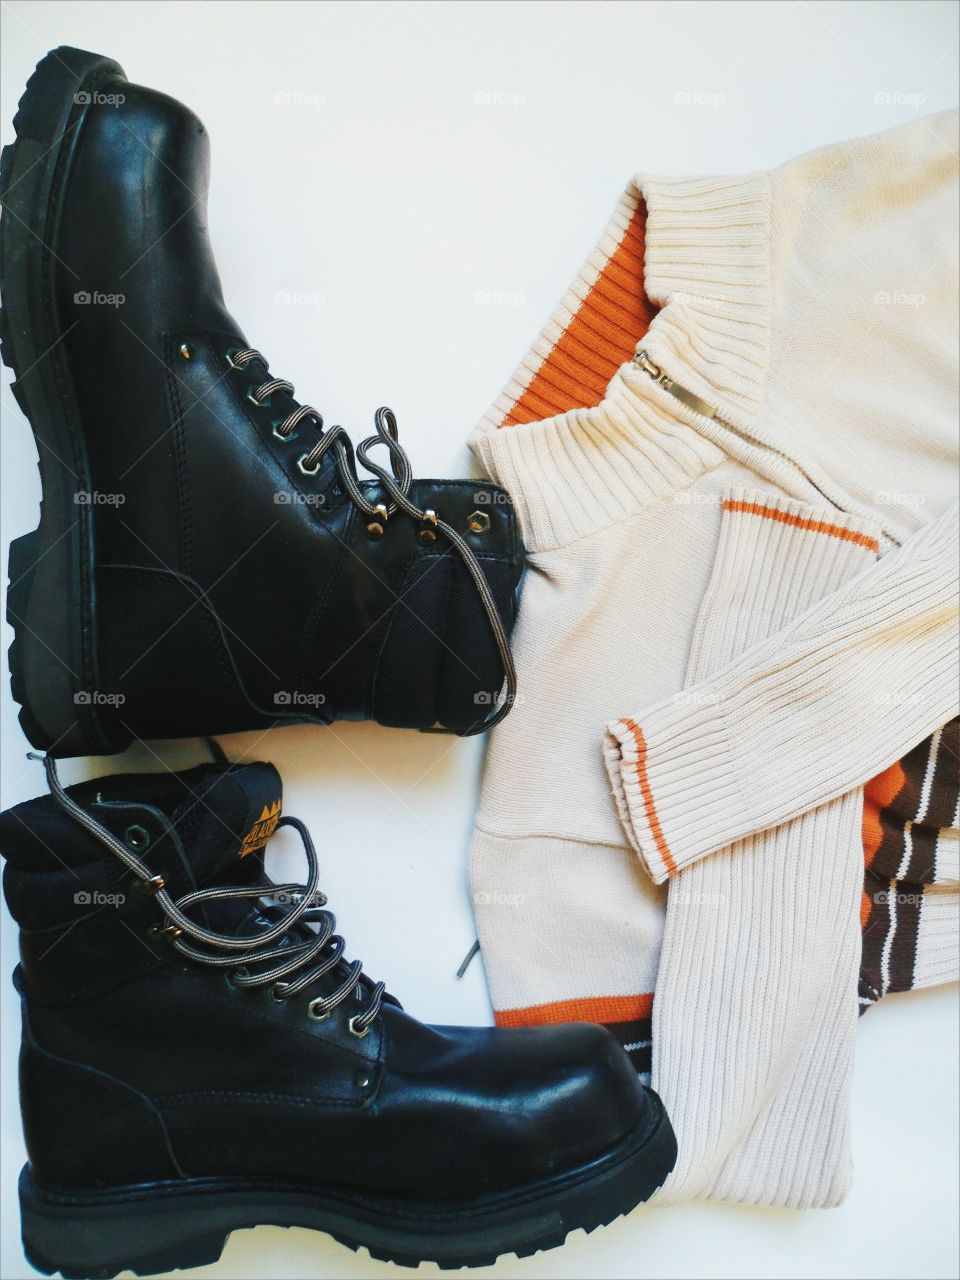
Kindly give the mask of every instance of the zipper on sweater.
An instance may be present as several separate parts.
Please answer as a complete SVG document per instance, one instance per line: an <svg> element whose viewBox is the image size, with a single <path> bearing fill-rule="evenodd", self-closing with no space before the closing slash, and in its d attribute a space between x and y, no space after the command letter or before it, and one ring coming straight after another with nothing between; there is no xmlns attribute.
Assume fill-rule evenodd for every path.
<svg viewBox="0 0 960 1280"><path fill-rule="evenodd" d="M645 350L638 350L632 360L633 365L646 373L660 386L676 398L690 407L696 412L709 419L718 419L718 408L675 382L657 365L651 361Z"/></svg>
<svg viewBox="0 0 960 1280"><path fill-rule="evenodd" d="M844 510L829 499L797 462L787 454L746 432L720 415L719 408L677 383L650 359L646 351L641 349L637 351L632 360L633 365L644 372L671 395L707 419L716 421L754 447L775 455L788 463L837 510Z"/></svg>
<svg viewBox="0 0 960 1280"><path fill-rule="evenodd" d="M637 368L645 373L668 393L707 419L716 421L754 447L776 456L786 462L803 477L806 482L815 489L832 508L844 514L852 514L829 497L796 461L787 454L744 431L721 416L718 408L673 380L657 365L650 359L646 351L642 349L636 352L631 362ZM884 535L894 546L899 544L884 530Z"/></svg>

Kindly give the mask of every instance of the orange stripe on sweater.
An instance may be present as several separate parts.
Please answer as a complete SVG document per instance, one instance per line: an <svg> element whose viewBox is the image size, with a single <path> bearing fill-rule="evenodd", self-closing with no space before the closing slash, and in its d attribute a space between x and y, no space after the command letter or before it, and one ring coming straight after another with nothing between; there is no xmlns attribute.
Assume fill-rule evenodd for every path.
<svg viewBox="0 0 960 1280"><path fill-rule="evenodd" d="M744 513L770 519L799 528L832 536L863 546L875 553L879 551L879 544L877 540L868 536L831 523L811 519L807 519L760 504L727 499L721 504L724 510Z"/></svg>
<svg viewBox="0 0 960 1280"><path fill-rule="evenodd" d="M864 790L863 813L863 836L865 867L870 867L883 842L882 811L887 808L900 793L907 779L902 763L897 761L867 783Z"/></svg>
<svg viewBox="0 0 960 1280"><path fill-rule="evenodd" d="M572 1021L584 1021L605 1024L636 1021L651 1016L653 992L626 996L588 997L563 1000L540 1005L495 1011L496 1024L501 1027L540 1026Z"/></svg>
<svg viewBox="0 0 960 1280"><path fill-rule="evenodd" d="M504 418L503 427L532 422L580 407L592 407L601 401L616 370L634 355L637 342L647 331L658 308L645 297L643 277L645 246L645 206L640 202L623 237L570 322L535 375Z"/></svg>
<svg viewBox="0 0 960 1280"><path fill-rule="evenodd" d="M656 811L647 771L647 746L641 728L631 719L624 719L620 722L625 725L634 738L637 752L636 770L649 826L657 848L669 877L674 875L678 869L668 846Z"/></svg>

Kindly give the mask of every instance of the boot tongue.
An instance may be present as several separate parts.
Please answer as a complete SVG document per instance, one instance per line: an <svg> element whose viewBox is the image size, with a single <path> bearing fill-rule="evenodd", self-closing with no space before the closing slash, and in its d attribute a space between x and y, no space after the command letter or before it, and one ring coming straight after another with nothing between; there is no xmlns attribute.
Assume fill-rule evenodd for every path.
<svg viewBox="0 0 960 1280"><path fill-rule="evenodd" d="M278 825L282 804L282 783L279 773L271 764L259 762L206 774L192 788L192 793L173 811L172 820L188 862L190 878L197 884L213 879L232 864L242 862L262 850Z"/></svg>

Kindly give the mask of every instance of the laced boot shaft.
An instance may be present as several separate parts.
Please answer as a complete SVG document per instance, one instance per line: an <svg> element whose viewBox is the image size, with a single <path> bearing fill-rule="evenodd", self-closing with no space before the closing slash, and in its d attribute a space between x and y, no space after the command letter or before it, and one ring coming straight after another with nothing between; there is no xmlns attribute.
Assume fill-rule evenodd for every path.
<svg viewBox="0 0 960 1280"><path fill-rule="evenodd" d="M604 1028L577 1023L519 1030L423 1025L348 958L318 886L317 856L303 825L282 815L281 779L269 764L209 765L175 774L123 774L63 788L48 760L49 794L0 814L5 899L20 928L21 962L15 975L23 1010L20 1089L28 1161L19 1184L26 1253L41 1270L102 1277L130 1269L144 1274L216 1260L231 1229L268 1221L315 1227L401 1262L433 1259L451 1266L492 1261L502 1251L546 1248L572 1229L608 1221L651 1194L673 1164L676 1144L659 1100L641 1085L628 1057ZM283 825L303 839L308 871L302 884L273 882L264 872L264 848Z"/></svg>
<svg viewBox="0 0 960 1280"><path fill-rule="evenodd" d="M12 685L29 741L54 755L103 754L123 749L134 738L184 737L268 727L278 722L371 719L397 727L477 733L508 713L516 694L509 644L524 556L512 505L504 490L482 481L415 479L389 409L376 412L376 433L354 449L343 426L324 427L319 411L294 399L291 382L273 375L227 311L206 225L209 139L197 116L167 96L128 82L116 62L71 49L41 62L20 104L16 141L4 153L0 257L4 323L2 357L18 374L13 390L36 435L43 486L40 526L12 543L8 608L15 639L11 654ZM375 444L390 454L384 467L372 455Z"/></svg>
<svg viewBox="0 0 960 1280"><path fill-rule="evenodd" d="M140 893L152 896L163 915L163 922L150 925L147 936L154 941L167 940L177 953L196 963L224 971L236 989L268 988L275 1002L288 1001L328 977L336 978L331 990L308 1001L307 1014L313 1021L324 1021L351 996L365 1006L348 1017L348 1031L358 1039L366 1036L381 1007L386 984L365 978L361 961L344 962L345 940L335 932L336 920L319 888L319 863L309 831L296 817L277 817L270 834L285 825L298 831L308 862L308 881L277 884L265 878L238 885L215 885L198 888L174 900L162 875L155 873L137 852L129 837L122 841L65 791L59 781L53 758L43 758L50 791L65 813L103 844L133 876ZM289 910L274 908L270 914L278 918L265 931L224 933L206 926L189 913L202 908L216 920L219 906L247 901L254 903L266 898L292 904ZM180 840L172 823L165 833L174 841ZM318 925L315 933L303 926Z"/></svg>

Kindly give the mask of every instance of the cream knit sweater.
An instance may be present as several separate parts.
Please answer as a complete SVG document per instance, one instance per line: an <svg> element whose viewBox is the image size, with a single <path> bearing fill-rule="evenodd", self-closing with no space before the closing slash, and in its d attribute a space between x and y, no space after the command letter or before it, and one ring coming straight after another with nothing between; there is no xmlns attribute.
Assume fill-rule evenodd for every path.
<svg viewBox="0 0 960 1280"><path fill-rule="evenodd" d="M836 1204L849 1182L847 1100L858 1006L887 990L953 980L958 968L956 726L940 729L957 714L957 116L947 113L877 136L825 148L768 173L705 180L639 178L628 187L598 248L470 442L488 471L513 494L531 556L515 643L521 695L491 741L471 860L477 926L498 1022L507 1026L584 1017L611 1025L666 1101L679 1136L680 1160L660 1199L706 1197L797 1207Z"/></svg>

